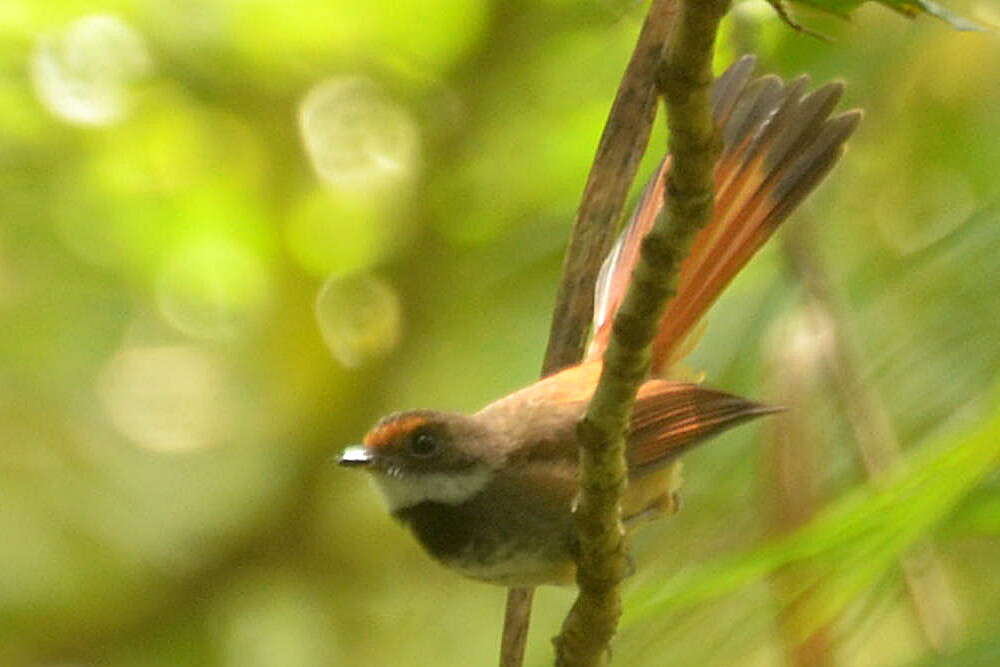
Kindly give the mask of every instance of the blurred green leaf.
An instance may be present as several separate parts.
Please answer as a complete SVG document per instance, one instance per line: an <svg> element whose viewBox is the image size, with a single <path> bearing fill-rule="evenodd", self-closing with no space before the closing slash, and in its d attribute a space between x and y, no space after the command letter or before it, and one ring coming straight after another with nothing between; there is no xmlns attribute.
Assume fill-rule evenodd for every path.
<svg viewBox="0 0 1000 667"><path fill-rule="evenodd" d="M1000 463L1000 414L969 432L944 435L926 444L876 488L865 485L830 505L799 531L750 552L712 562L681 573L669 581L640 589L630 593L623 621L625 627L656 616L720 598L747 586L792 563L808 560L816 577L825 581L821 593L810 600L812 614L806 614L816 626L824 624L882 576L908 547L931 530ZM992 406L1000 405L1000 384L994 388Z"/></svg>
<svg viewBox="0 0 1000 667"><path fill-rule="evenodd" d="M897 428L906 443L916 441L950 419L991 409L992 405L981 403L1000 372L1000 333L995 325L1000 319L1000 300L995 298L994 280L1000 273L1000 257L995 249L1000 246L1000 208L991 207L978 212L942 238L923 249L889 261L880 250L862 270L863 275L878 265L881 284L873 284L872 293L857 300L865 304L856 308L857 327L864 335L865 366L869 380L876 384L895 412ZM940 381L944 372L948 382Z"/></svg>
<svg viewBox="0 0 1000 667"><path fill-rule="evenodd" d="M935 17L947 23L958 31L983 31L985 27L975 22L960 16L931 0L796 0L796 2L838 15L846 18L859 7L866 2L875 1L904 15L912 17L922 14L927 14Z"/></svg>
<svg viewBox="0 0 1000 667"><path fill-rule="evenodd" d="M979 638L956 649L949 651L942 655L919 661L910 667L994 667L1000 663L1000 635L983 638Z"/></svg>

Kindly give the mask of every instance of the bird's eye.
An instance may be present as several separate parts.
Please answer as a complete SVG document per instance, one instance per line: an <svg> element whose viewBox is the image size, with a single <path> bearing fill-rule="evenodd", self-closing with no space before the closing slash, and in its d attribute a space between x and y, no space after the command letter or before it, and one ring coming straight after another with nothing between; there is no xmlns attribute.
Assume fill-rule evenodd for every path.
<svg viewBox="0 0 1000 667"><path fill-rule="evenodd" d="M422 432L415 435L410 442L410 450L413 455L420 457L427 457L436 453L438 446L437 440L431 435L425 432Z"/></svg>

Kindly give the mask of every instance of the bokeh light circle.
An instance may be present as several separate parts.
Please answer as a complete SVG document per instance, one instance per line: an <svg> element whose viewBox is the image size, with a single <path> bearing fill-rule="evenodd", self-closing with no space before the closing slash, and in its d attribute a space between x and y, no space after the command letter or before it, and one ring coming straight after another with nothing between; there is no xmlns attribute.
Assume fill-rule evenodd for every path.
<svg viewBox="0 0 1000 667"><path fill-rule="evenodd" d="M319 178L327 184L353 189L378 189L397 185L411 177L418 159L418 135L415 123L404 109L390 100L382 90L370 79L352 76L329 79L318 84L307 93L299 108L299 124L306 150Z"/></svg>
<svg viewBox="0 0 1000 667"><path fill-rule="evenodd" d="M83 125L109 125L124 117L131 107L129 86L151 71L152 60L143 37L135 28L116 16L103 14L83 17L72 23L60 35L44 35L39 38L31 60L31 76L37 94L44 105L52 114L68 122Z"/></svg>
<svg viewBox="0 0 1000 667"><path fill-rule="evenodd" d="M323 285L318 295L315 307L317 320L324 340L336 360L346 367L357 368L367 362L383 357L395 347L399 340L401 331L401 309L398 295L392 286L379 277L369 274L357 274L349 276L332 277Z"/></svg>
<svg viewBox="0 0 1000 667"><path fill-rule="evenodd" d="M221 365L215 357L198 347L186 345L152 345L123 348L109 361L98 380L97 391L106 413L118 431L139 447L160 452L181 452L199 449L216 443L225 429L225 379Z"/></svg>

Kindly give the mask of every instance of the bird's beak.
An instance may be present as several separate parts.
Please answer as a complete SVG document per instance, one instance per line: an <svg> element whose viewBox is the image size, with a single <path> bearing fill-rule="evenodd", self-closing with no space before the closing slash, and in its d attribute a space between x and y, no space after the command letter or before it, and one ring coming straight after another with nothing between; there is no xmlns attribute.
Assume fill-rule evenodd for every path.
<svg viewBox="0 0 1000 667"><path fill-rule="evenodd" d="M369 450L363 446L359 445L355 445L346 448L339 457L338 462L341 466L356 467L361 467L371 465L373 461L373 457Z"/></svg>

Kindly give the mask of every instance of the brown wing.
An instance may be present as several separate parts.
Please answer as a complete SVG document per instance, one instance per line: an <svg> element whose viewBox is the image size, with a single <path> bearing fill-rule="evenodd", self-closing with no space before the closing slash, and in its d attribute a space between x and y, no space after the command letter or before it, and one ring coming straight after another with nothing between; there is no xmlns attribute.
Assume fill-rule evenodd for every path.
<svg viewBox="0 0 1000 667"><path fill-rule="evenodd" d="M694 446L727 429L749 420L779 410L749 400L695 384L655 380L643 384L638 397L627 436L627 457L631 475L636 476L651 472L668 463Z"/></svg>
<svg viewBox="0 0 1000 667"><path fill-rule="evenodd" d="M652 379L641 386L638 394L627 435L627 458L632 476L653 471L668 463L695 445L747 420L777 411L776 409L696 384ZM501 420L506 426L505 432L512 442L521 444L510 451L511 461L555 462L576 460L575 428L593 393L601 367L600 362L590 362L561 371L485 407L475 416L495 423Z"/></svg>

